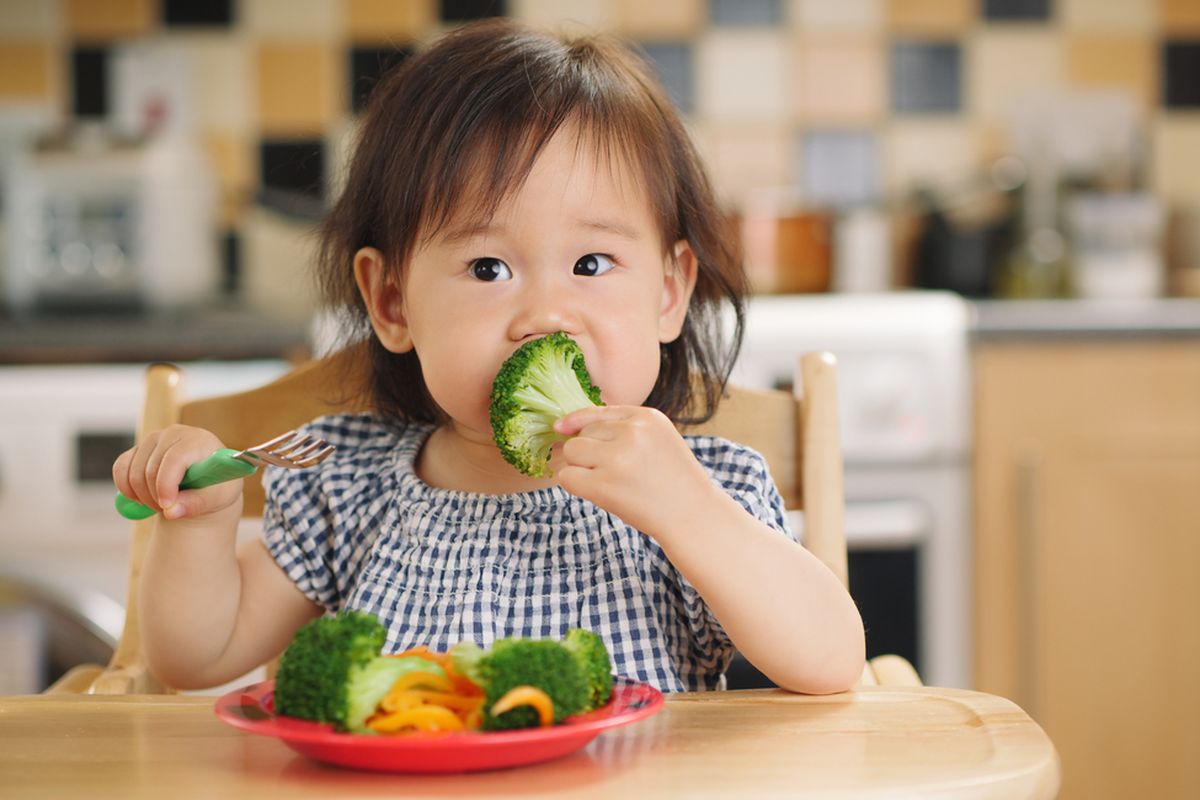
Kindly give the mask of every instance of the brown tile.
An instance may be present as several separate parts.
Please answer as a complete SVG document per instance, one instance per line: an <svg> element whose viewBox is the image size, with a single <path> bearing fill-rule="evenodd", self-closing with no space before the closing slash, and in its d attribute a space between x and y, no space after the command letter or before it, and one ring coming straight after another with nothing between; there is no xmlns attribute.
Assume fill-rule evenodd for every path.
<svg viewBox="0 0 1200 800"><path fill-rule="evenodd" d="M1078 0L1057 0L1057 18L1065 32L1078 31L1122 33L1128 34L1136 31L1148 35L1154 31L1157 15L1154 3L1149 0Z"/></svg>
<svg viewBox="0 0 1200 800"><path fill-rule="evenodd" d="M235 227L248 201L257 169L254 163L254 149L248 141L241 136L210 132L203 137L204 147L217 173L220 193L219 216L222 224L227 227Z"/></svg>
<svg viewBox="0 0 1200 800"><path fill-rule="evenodd" d="M888 0L888 26L893 32L907 34L954 34L963 32L976 20L978 0Z"/></svg>
<svg viewBox="0 0 1200 800"><path fill-rule="evenodd" d="M75 39L104 39L142 35L148 33L154 26L158 4L150 0L67 0L67 31Z"/></svg>
<svg viewBox="0 0 1200 800"><path fill-rule="evenodd" d="M345 23L347 32L353 41L365 43L386 42L419 38L429 33L436 23L436 0L404 0L400 2L393 0L345 0Z"/></svg>
<svg viewBox="0 0 1200 800"><path fill-rule="evenodd" d="M1167 201L1183 205L1194 203L1196 198L1200 196L1200 148L1195 147L1200 138L1200 118L1192 115L1165 115L1156 119L1151 131L1152 175L1152 188Z"/></svg>
<svg viewBox="0 0 1200 800"><path fill-rule="evenodd" d="M707 17L707 5L701 0L657 0L653 3L642 0L614 0L615 25L622 34L635 38L658 40L692 36L700 30Z"/></svg>
<svg viewBox="0 0 1200 800"><path fill-rule="evenodd" d="M1158 8L1161 31L1168 34L1200 34L1200 3L1196 0L1158 0Z"/></svg>
<svg viewBox="0 0 1200 800"><path fill-rule="evenodd" d="M337 79L337 69L342 60L335 60L332 45L321 43L259 43L256 54L258 106L258 122L261 133L273 136L298 136L320 134L332 121L339 105L337 88L346 82Z"/></svg>
<svg viewBox="0 0 1200 800"><path fill-rule="evenodd" d="M804 123L846 124L878 122L882 119L887 105L886 68L883 42L876 38L822 37L804 39L798 50L797 105L800 118Z"/></svg>
<svg viewBox="0 0 1200 800"><path fill-rule="evenodd" d="M1144 111L1157 104L1158 64L1154 43L1145 37L1113 34L1115 35L1073 35L1066 38L1066 77L1069 84L1088 87L1118 88L1127 91Z"/></svg>
<svg viewBox="0 0 1200 800"><path fill-rule="evenodd" d="M0 99L9 100L18 99L23 101L36 100L50 100L54 87L53 73L54 61L50 44L42 42L0 41Z"/></svg>

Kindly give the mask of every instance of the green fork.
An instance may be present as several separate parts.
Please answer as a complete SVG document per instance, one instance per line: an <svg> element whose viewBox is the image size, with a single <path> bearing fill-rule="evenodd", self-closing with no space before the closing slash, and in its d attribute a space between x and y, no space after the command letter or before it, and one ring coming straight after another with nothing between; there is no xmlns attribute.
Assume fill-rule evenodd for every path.
<svg viewBox="0 0 1200 800"><path fill-rule="evenodd" d="M219 449L207 458L190 466L179 485L180 489L195 489L250 476L265 463L285 468L300 469L311 467L321 462L334 452L335 447L309 434L291 430L259 445L239 451L228 448ZM131 499L118 492L115 499L115 507L122 516L132 520L145 519L157 513L153 508Z"/></svg>

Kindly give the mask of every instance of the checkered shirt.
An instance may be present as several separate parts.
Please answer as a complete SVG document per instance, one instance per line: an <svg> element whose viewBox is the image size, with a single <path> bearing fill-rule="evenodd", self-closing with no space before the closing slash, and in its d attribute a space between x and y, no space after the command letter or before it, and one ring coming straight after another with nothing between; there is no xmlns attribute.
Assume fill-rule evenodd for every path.
<svg viewBox="0 0 1200 800"><path fill-rule="evenodd" d="M415 475L414 460L433 427L401 424L369 415L336 415L316 420L305 429L337 446L337 453L317 467L302 471L267 468L264 539L275 560L304 594L330 612L351 607L374 613L388 628L385 652L397 652L422 643L441 650L466 639L486 647L503 637L562 637L570 627L595 630L607 644L617 673L669 691L717 689L734 651L730 640L701 597L651 539L594 504L557 487L508 495L487 495L432 488ZM782 502L760 454L717 437L688 436L687 443L713 479L750 513L790 537Z"/></svg>

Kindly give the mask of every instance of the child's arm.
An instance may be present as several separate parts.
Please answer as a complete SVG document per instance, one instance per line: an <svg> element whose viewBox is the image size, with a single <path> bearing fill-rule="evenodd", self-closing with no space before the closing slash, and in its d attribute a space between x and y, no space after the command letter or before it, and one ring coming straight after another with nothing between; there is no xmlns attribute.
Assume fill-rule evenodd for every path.
<svg viewBox="0 0 1200 800"><path fill-rule="evenodd" d="M808 551L751 515L712 481L667 417L650 408L610 406L582 410L560 420L555 429L565 435L579 434L563 444L557 476L565 490L589 499L655 539L675 566L700 593L739 650L778 686L802 693L828 693L848 689L861 677L865 648L862 620L852 599L833 573Z"/></svg>
<svg viewBox="0 0 1200 800"><path fill-rule="evenodd" d="M144 652L150 669L168 684L182 689L210 687L234 679L268 660L284 648L300 625L320 613L320 608L303 595L276 564L261 542L251 542L239 549L234 546L242 505L242 481L231 481L196 490L180 491L177 487L188 466L203 459L223 445L208 431L185 426L173 426L146 437L145 441L120 456L113 466L114 481L123 494L161 511L144 562L140 580L139 613Z"/></svg>

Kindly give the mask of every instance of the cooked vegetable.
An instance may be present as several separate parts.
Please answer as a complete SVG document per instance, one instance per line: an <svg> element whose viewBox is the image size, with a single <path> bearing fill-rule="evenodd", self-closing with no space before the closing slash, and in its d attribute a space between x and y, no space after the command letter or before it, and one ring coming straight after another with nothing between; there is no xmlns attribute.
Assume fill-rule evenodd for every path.
<svg viewBox="0 0 1200 800"><path fill-rule="evenodd" d="M593 710L606 704L611 697L613 685L612 667L608 651L601 637L592 631L576 628L568 631L563 641L564 646L573 654L583 673L587 687L588 701L585 710Z"/></svg>
<svg viewBox="0 0 1200 800"><path fill-rule="evenodd" d="M518 686L508 691L489 709L489 713L495 716L505 713L519 706L530 706L537 713L540 726L544 727L552 725L554 721L554 711L553 702L549 696L542 690L532 686Z"/></svg>
<svg viewBox="0 0 1200 800"><path fill-rule="evenodd" d="M339 730L364 730L366 722L395 683L407 673L419 671L445 678L445 671L435 662L416 656L401 658L382 657L380 652L385 640L385 630L373 615L355 611L343 611L336 615L314 619L299 630L282 657L275 684L275 706L278 713L302 719L333 723Z"/></svg>
<svg viewBox="0 0 1200 800"><path fill-rule="evenodd" d="M514 638L498 640L487 652L470 642L463 642L450 649L455 672L469 678L483 689L485 696L483 707L483 729L492 730L532 727L540 723L536 708L525 706L497 709L497 704L510 691L520 687L534 687L545 693L553 704L553 722L561 722L565 717L593 709L606 702L611 694L612 681L607 652L600 637L585 631L573 635L568 631L567 638L575 641L571 646L553 639L538 640ZM604 665L601 677L601 657Z"/></svg>
<svg viewBox="0 0 1200 800"><path fill-rule="evenodd" d="M558 332L523 344L504 362L494 380L491 395L490 418L495 441L505 460L523 473L535 477L551 477L548 463L553 445L566 439L553 430L554 422L572 412L590 406L602 405L599 388L593 384L586 368L583 354L577 343L564 333Z"/></svg>

